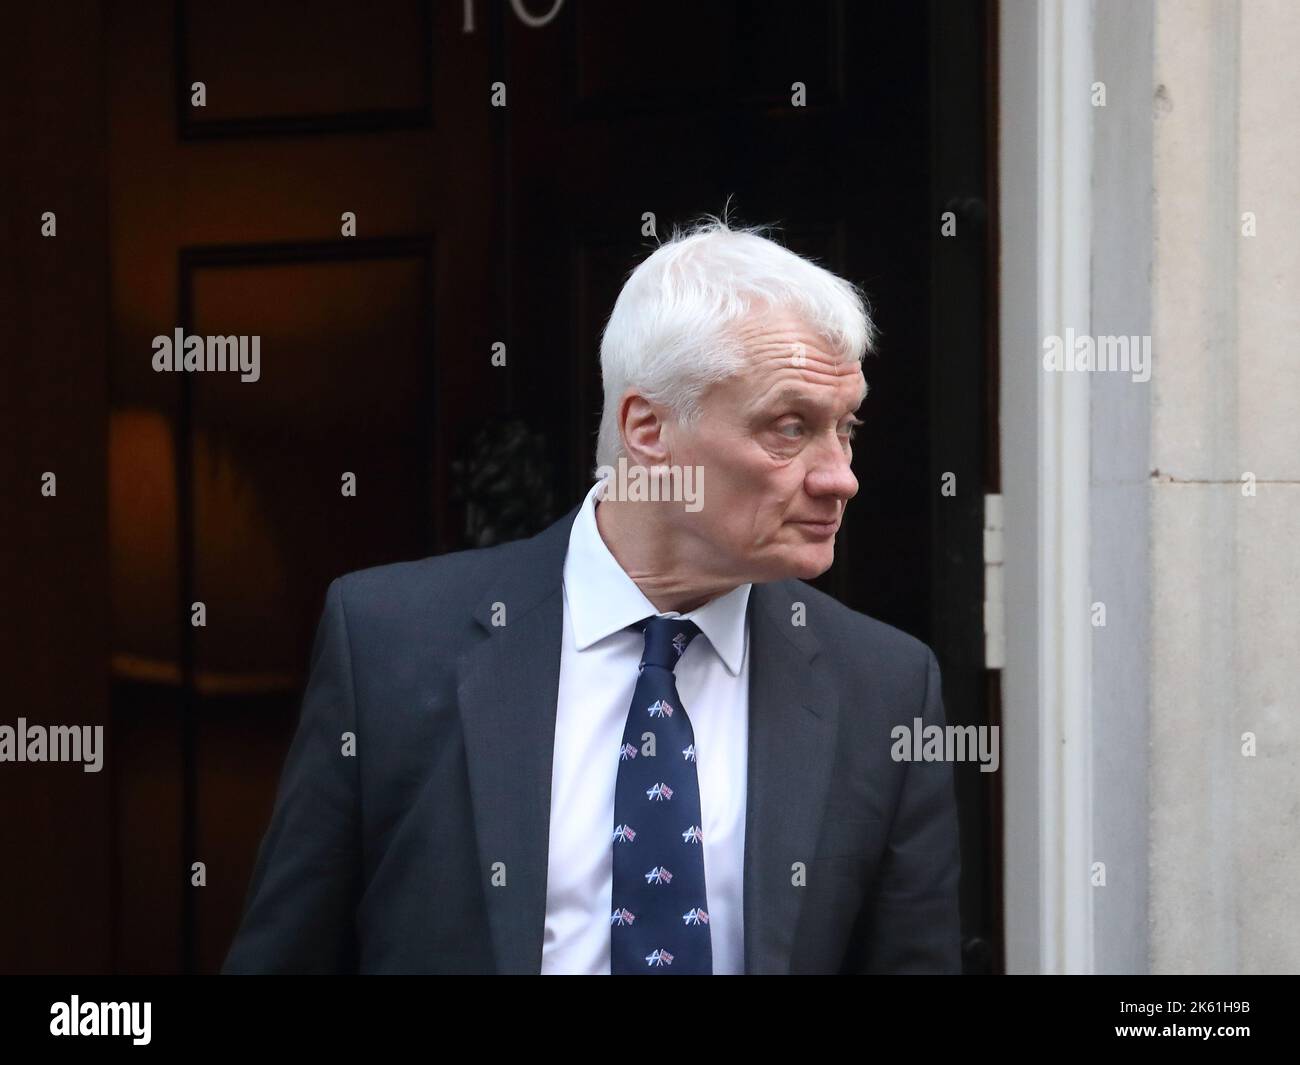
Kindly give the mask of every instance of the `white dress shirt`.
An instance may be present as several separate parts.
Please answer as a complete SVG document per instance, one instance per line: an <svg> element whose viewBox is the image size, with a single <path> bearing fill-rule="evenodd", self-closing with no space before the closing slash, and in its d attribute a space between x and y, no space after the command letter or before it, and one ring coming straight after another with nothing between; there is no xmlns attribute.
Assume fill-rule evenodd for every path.
<svg viewBox="0 0 1300 1065"><path fill-rule="evenodd" d="M612 555L601 536L595 518L597 482L589 492L572 526L563 573L563 631L552 776L546 906L542 974L610 974L614 808L618 758L644 643L642 634L626 627L658 612ZM748 631L746 617L751 584L744 584L691 612L659 615L692 619L701 630L674 669L679 694L694 731L701 806L706 889L714 974L743 974L743 879L748 727Z"/></svg>

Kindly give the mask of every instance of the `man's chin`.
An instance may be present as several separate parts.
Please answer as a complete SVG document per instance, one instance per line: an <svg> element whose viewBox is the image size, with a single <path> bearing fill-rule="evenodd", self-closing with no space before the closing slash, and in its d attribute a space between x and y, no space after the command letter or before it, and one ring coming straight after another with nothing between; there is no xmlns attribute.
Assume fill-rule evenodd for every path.
<svg viewBox="0 0 1300 1065"><path fill-rule="evenodd" d="M789 560L788 572L783 575L785 579L797 579L810 581L820 576L830 569L834 560L834 549L832 543L815 550L806 549L793 553Z"/></svg>

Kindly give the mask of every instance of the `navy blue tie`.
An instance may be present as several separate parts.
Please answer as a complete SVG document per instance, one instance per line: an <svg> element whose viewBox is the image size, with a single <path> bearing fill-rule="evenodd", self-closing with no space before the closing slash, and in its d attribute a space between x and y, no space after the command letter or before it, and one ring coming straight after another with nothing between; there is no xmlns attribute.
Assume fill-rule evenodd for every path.
<svg viewBox="0 0 1300 1065"><path fill-rule="evenodd" d="M644 653L620 748L614 812L611 936L611 974L712 974L712 955L706 892L701 810L693 730L677 691L673 670L693 638L701 632L693 622L677 618L652 617L636 624L645 634Z"/></svg>

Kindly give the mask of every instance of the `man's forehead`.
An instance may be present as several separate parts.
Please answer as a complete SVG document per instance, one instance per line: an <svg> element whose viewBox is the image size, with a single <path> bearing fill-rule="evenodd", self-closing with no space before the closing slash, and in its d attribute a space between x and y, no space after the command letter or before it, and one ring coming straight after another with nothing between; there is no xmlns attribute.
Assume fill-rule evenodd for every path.
<svg viewBox="0 0 1300 1065"><path fill-rule="evenodd" d="M821 396L821 390L813 386L791 382L783 385L773 393L772 401L777 403L815 401ZM853 404L855 408L865 400L868 393L868 385L858 366L858 373L846 372L845 379L856 379L858 383ZM840 382L836 382L836 388L840 388Z"/></svg>

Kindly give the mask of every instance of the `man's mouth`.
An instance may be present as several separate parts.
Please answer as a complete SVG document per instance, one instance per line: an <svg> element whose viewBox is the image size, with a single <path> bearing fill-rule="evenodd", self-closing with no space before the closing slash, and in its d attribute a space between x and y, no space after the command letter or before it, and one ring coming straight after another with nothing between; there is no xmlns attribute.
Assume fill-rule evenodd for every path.
<svg viewBox="0 0 1300 1065"><path fill-rule="evenodd" d="M826 536L833 535L837 530L839 522L836 518L828 521L814 521L802 520L789 522L800 527L812 534Z"/></svg>

